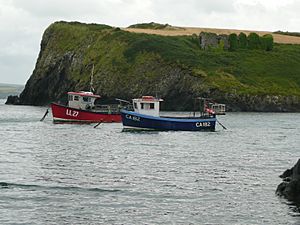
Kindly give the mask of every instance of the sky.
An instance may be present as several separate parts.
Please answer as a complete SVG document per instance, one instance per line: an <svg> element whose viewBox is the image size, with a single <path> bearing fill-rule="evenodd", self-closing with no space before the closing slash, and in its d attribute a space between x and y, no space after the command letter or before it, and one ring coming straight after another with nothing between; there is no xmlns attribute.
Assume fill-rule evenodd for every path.
<svg viewBox="0 0 300 225"><path fill-rule="evenodd" d="M0 0L0 83L21 84L25 84L33 72L40 48L40 44L43 32L50 24L56 21L77 21L87 23L92 23L105 24L118 27L127 27L132 24L149 22L166 23L175 26L198 27L239 29L269 31L280 31L300 32L300 0L183 0L72 0Z"/></svg>

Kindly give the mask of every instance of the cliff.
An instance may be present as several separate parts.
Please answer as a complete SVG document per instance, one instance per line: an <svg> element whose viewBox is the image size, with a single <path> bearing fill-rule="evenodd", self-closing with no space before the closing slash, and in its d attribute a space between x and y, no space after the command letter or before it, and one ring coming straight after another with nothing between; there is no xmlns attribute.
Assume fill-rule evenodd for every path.
<svg viewBox="0 0 300 225"><path fill-rule="evenodd" d="M68 91L88 90L91 71L94 64L94 81L95 93L100 94L106 102L116 97L125 99L129 99L143 95L158 95L165 99L162 109L175 110L187 110L192 109L193 97L199 96L210 97L221 103L228 104L229 110L240 111L300 111L300 45L275 44L272 51L250 50L241 49L233 52L216 49L201 50L198 35L182 36L165 36L150 34L129 32L105 25L57 22L48 27L44 33L41 44L41 48L35 68L22 93L19 100L20 104L43 105L65 98Z"/></svg>

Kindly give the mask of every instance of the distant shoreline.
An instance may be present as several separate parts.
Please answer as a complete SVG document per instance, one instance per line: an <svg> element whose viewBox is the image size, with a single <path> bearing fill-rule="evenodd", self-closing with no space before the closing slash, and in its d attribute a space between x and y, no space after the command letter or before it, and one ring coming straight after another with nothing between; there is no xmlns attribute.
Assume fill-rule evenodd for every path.
<svg viewBox="0 0 300 225"><path fill-rule="evenodd" d="M25 86L25 85L12 84L8 84L0 83L0 99L8 99L6 98L10 95L19 95L23 90Z"/></svg>

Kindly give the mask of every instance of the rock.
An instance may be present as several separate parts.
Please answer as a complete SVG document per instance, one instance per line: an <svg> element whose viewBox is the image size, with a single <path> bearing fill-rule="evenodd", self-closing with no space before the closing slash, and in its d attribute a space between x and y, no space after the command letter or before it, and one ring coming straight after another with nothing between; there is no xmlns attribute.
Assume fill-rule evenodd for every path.
<svg viewBox="0 0 300 225"><path fill-rule="evenodd" d="M284 197L288 200L300 205L300 158L297 163L290 169L288 169L282 174L279 176L283 179L282 183L278 185L276 192L277 195Z"/></svg>
<svg viewBox="0 0 300 225"><path fill-rule="evenodd" d="M9 95L5 104L12 105L16 105L20 104L20 98L17 96L10 95L10 97Z"/></svg>
<svg viewBox="0 0 300 225"><path fill-rule="evenodd" d="M6 188L10 185L8 183L4 182L0 182L0 187L2 188Z"/></svg>
<svg viewBox="0 0 300 225"><path fill-rule="evenodd" d="M279 176L281 178L284 180L284 179L289 178L291 177L293 172L293 168L289 169L287 169L284 173Z"/></svg>

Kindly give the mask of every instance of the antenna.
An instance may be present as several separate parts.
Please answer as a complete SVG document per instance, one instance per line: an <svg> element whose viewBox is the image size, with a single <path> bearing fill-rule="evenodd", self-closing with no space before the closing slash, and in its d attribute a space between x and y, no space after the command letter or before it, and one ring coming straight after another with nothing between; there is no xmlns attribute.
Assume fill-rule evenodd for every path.
<svg viewBox="0 0 300 225"><path fill-rule="evenodd" d="M196 109L196 98L194 100L194 104L193 115L195 118L196 111L195 113Z"/></svg>
<svg viewBox="0 0 300 225"><path fill-rule="evenodd" d="M94 63L93 65L91 74L90 83L90 92L94 92L95 91L93 87L93 83L94 69Z"/></svg>

